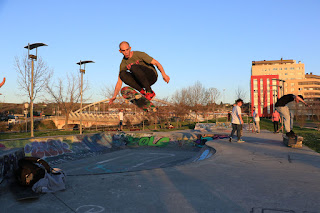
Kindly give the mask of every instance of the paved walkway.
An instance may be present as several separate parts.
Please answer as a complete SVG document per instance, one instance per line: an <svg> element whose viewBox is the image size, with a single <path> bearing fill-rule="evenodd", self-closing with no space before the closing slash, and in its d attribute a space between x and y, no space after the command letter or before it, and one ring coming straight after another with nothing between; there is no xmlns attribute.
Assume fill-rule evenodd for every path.
<svg viewBox="0 0 320 213"><path fill-rule="evenodd" d="M238 213L280 213L284 212L307 213L315 213L320 212L320 155L306 147L299 149L288 148L283 145L281 135L265 132L258 134L244 132L245 143L239 144L235 142L229 143L227 139L223 139L207 142L207 145L216 149L215 155L209 159L184 165L150 170L109 174L69 176L67 180L67 190L58 193L42 195L38 200L25 202L17 202L7 188L1 188L0 196L1 212L79 212L83 213L114 212L183 212ZM175 134L194 135L195 131L175 132ZM218 129L215 133L226 134L227 132Z"/></svg>

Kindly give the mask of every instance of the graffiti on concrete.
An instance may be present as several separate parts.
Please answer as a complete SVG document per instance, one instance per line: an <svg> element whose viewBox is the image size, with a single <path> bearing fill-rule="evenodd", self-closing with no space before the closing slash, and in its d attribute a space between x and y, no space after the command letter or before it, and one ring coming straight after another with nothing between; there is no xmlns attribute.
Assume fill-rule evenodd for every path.
<svg viewBox="0 0 320 213"><path fill-rule="evenodd" d="M204 145L207 141L219 139L229 138L229 136L228 135L212 134L198 134L197 136L197 140L193 141L196 143L194 144L200 145Z"/></svg>
<svg viewBox="0 0 320 213"><path fill-rule="evenodd" d="M211 157L212 156L212 152L211 154L210 150L206 149L208 150L205 150L197 160L198 161L200 161Z"/></svg>
<svg viewBox="0 0 320 213"><path fill-rule="evenodd" d="M168 137L163 137L147 136L143 135L139 136L139 135L120 134L118 135L114 135L113 138L113 144L124 142L126 145L145 146L153 146L162 147L166 146L170 142L170 138Z"/></svg>
<svg viewBox="0 0 320 213"><path fill-rule="evenodd" d="M29 156L43 158L61 155L67 153L71 153L72 151L67 143L63 142L59 139L57 140L53 139L49 139L46 141L36 141L29 143L25 145L24 149L26 156Z"/></svg>
<svg viewBox="0 0 320 213"><path fill-rule="evenodd" d="M8 153L9 154L5 154L0 157L0 182L5 177L11 172L12 172L18 168L18 160L24 157L23 149L19 149Z"/></svg>
<svg viewBox="0 0 320 213"><path fill-rule="evenodd" d="M112 146L110 143L110 138L108 137L104 137L103 138L104 134L97 134L89 136L84 136L81 141L81 143L82 143L88 147L90 151L95 152L102 152L106 150L106 149L110 149ZM104 142L106 143L103 143Z"/></svg>
<svg viewBox="0 0 320 213"><path fill-rule="evenodd" d="M139 139L139 146L154 146L163 147L167 145L170 140L168 137L165 137L157 138L153 136L149 137L143 137Z"/></svg>

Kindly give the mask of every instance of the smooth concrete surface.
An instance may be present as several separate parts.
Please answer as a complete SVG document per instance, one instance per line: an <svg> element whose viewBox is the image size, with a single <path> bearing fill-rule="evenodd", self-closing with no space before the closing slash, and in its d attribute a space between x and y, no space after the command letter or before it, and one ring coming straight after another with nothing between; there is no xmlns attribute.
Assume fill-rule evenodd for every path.
<svg viewBox="0 0 320 213"><path fill-rule="evenodd" d="M281 135L265 131L259 134L255 134L244 131L244 143L239 144L235 142L230 143L227 138L207 142L207 145L214 148L216 152L211 158L187 164L162 168L127 172L91 174L72 171L72 162L76 167L94 164L94 159L70 162L64 168L67 174L69 169L71 175L67 176L67 189L53 194L43 194L39 199L22 202L16 201L8 188L0 185L0 212L78 212L84 213L113 212L178 212L243 213L280 213L284 212L299 213L315 213L320 212L320 154L313 151L304 146L302 149L292 149L283 145ZM163 133L161 134L194 135L202 132L194 131L178 131L174 133ZM230 130L215 130L214 133L229 134ZM94 156L97 162L103 161L100 156ZM122 161L113 161L120 164L113 164L121 167ZM115 158L115 156L106 157L106 161Z"/></svg>

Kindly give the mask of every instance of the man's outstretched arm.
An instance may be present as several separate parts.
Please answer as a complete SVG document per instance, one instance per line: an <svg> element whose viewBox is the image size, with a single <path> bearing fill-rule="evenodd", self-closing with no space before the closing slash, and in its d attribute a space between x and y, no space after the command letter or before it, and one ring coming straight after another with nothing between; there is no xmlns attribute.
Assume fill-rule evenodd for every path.
<svg viewBox="0 0 320 213"><path fill-rule="evenodd" d="M114 93L113 97L109 100L109 104L112 104L113 102L116 98L122 86L122 79L121 81L120 77L119 75L118 80L116 84Z"/></svg>
<svg viewBox="0 0 320 213"><path fill-rule="evenodd" d="M6 78L3 78L3 80L0 84L0 86L1 88L4 84L6 80Z"/></svg>
<svg viewBox="0 0 320 213"><path fill-rule="evenodd" d="M309 105L303 100L303 99L298 96L296 96L296 99L303 103L307 106Z"/></svg>
<svg viewBox="0 0 320 213"><path fill-rule="evenodd" d="M151 64L155 65L161 73L164 81L167 83L169 83L170 79L171 78L167 75L166 74L162 66L157 60L153 59L151 62Z"/></svg>

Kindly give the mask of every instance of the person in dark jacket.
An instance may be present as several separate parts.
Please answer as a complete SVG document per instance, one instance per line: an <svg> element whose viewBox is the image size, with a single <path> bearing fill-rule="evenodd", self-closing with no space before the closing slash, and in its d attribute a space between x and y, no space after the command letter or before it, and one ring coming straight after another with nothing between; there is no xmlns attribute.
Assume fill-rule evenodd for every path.
<svg viewBox="0 0 320 213"><path fill-rule="evenodd" d="M286 135L289 137L295 137L295 133L292 131L293 127L293 118L290 114L287 104L293 101L294 101L297 103L301 102L308 106L308 105L304 100L303 96L301 95L288 94L283 96L276 102L275 107L275 108L283 118L284 126L286 131Z"/></svg>

